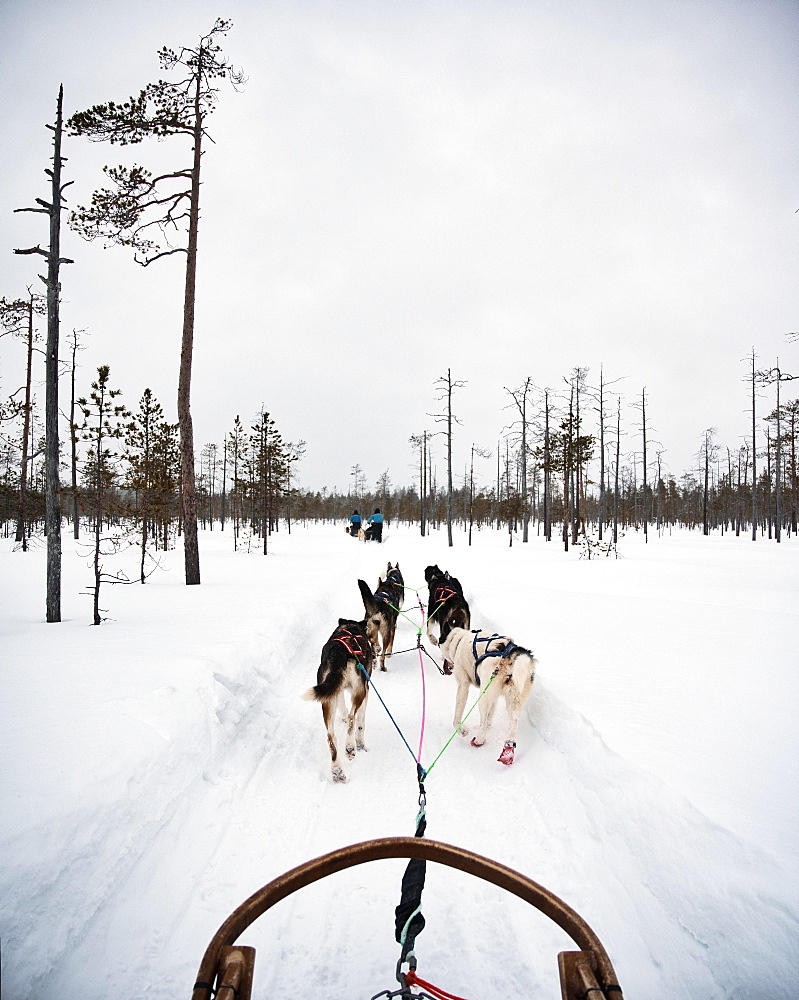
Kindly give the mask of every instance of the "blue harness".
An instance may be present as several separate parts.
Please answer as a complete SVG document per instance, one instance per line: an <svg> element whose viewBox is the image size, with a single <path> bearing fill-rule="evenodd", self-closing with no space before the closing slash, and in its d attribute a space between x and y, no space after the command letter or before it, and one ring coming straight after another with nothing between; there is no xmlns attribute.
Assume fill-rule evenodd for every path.
<svg viewBox="0 0 799 1000"><path fill-rule="evenodd" d="M520 648L509 637L496 634L489 636L479 636L479 630L473 630L474 637L472 647L473 656L475 661L474 673L476 686L480 687L481 683L478 671L479 665L488 658L495 657L505 657L515 649ZM488 645L493 641L498 639L506 641L506 645L489 650ZM481 653L478 647L478 643L485 643L486 649Z"/></svg>

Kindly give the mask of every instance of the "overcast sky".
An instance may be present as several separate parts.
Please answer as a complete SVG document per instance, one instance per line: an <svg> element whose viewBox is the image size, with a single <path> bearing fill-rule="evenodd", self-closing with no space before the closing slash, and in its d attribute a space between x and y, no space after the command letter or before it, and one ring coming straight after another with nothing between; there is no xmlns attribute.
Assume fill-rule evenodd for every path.
<svg viewBox="0 0 799 1000"><path fill-rule="evenodd" d="M0 5L0 295L15 299L40 282L41 259L11 253L47 240L46 217L12 211L49 195L46 175L58 85L63 82L66 115L99 102L124 99L161 75L156 53L161 46L193 45L219 15L234 21L223 51L249 77L242 93L223 85L204 162L192 409L197 447L222 440L238 413L247 426L263 402L288 440L308 442L299 477L303 486L348 488L352 465L361 464L371 485L386 468L395 483L409 483L414 470L409 435L439 428L436 380L448 370L466 385L455 394L455 465L463 469L471 442L492 449L512 417L507 392L527 378L558 391L574 366L586 367L594 384L601 373L623 394L624 450L640 449L634 403L646 386L649 419L667 467L678 475L692 465L704 428L715 426L722 445L738 448L749 429L745 358L754 347L763 363L799 371L799 346L785 337L797 328L797 99L799 7L793 0L519 0L327 0L72 2L5 0ZM76 262L62 269L62 332L84 329L82 392L101 363L132 407L148 385L174 420L182 318L183 259L174 257L142 270L124 248L103 249L66 231L61 251ZM180 139L122 149L71 138L64 143L69 206L87 202L105 163L188 164L190 148ZM0 340L0 387L5 395L22 381L22 345ZM479 471L490 482L495 464L488 458Z"/></svg>

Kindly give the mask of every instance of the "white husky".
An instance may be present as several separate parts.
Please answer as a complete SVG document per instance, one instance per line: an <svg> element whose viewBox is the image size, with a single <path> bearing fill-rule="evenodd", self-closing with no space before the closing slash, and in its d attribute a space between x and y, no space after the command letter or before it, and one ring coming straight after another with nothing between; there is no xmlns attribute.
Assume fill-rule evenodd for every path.
<svg viewBox="0 0 799 1000"><path fill-rule="evenodd" d="M450 664L457 680L457 693L453 725L465 736L469 733L463 726L463 714L470 685L485 691L479 701L480 728L471 741L472 746L479 747L485 743L487 731L491 724L499 695L504 694L510 722L503 749L498 760L507 766L513 763L519 717L531 691L537 661L531 651L518 646L511 638L480 630L471 631L455 626L438 649L445 660L445 671Z"/></svg>

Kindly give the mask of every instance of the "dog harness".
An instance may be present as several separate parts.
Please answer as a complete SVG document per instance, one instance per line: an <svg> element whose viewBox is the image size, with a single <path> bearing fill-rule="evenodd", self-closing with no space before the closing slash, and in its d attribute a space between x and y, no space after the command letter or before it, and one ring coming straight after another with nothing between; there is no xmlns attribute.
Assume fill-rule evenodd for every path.
<svg viewBox="0 0 799 1000"><path fill-rule="evenodd" d="M333 635L332 639L341 643L352 657L359 661L368 657L369 653L369 642L366 636L351 631L341 626Z"/></svg>
<svg viewBox="0 0 799 1000"><path fill-rule="evenodd" d="M374 598L388 604L391 604L395 596L393 592L385 587L382 587L374 593Z"/></svg>
<svg viewBox="0 0 799 1000"><path fill-rule="evenodd" d="M432 604L436 605L435 610L430 614L434 614L436 610L443 605L449 600L456 595L456 591L445 586L440 586L434 591Z"/></svg>
<svg viewBox="0 0 799 1000"><path fill-rule="evenodd" d="M475 662L474 670L476 687L481 685L478 668L485 659L493 657L505 657L515 649L520 648L509 637L496 634L489 636L480 636L480 630L472 630L474 637L472 647L472 651ZM488 645L496 640L506 640L506 644L489 650ZM478 643L484 643L486 648L482 653L478 647Z"/></svg>

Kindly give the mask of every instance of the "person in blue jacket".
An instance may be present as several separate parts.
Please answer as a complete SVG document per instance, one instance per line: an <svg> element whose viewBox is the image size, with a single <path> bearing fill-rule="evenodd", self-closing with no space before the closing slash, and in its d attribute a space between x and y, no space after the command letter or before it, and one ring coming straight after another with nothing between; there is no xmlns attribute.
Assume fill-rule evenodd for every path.
<svg viewBox="0 0 799 1000"><path fill-rule="evenodd" d="M350 526L349 529L351 536L356 537L361 527L362 519L357 509L355 509L349 519Z"/></svg>
<svg viewBox="0 0 799 1000"><path fill-rule="evenodd" d="M368 519L367 539L374 540L381 542L382 540L383 516L380 512L380 508L376 508L374 513Z"/></svg>

